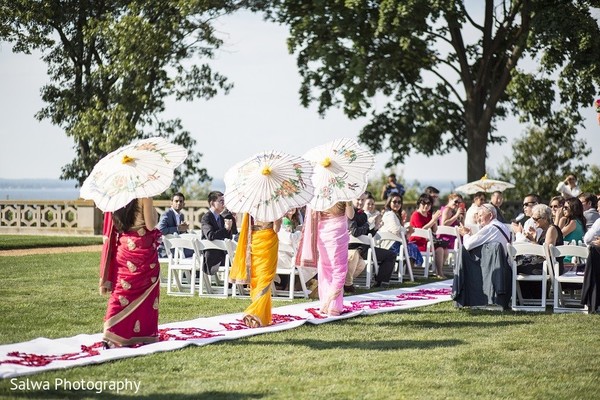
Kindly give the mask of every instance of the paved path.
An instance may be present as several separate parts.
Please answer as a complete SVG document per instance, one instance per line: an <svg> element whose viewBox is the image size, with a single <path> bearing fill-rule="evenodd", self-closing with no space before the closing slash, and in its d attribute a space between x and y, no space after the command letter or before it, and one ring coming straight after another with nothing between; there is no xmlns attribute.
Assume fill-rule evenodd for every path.
<svg viewBox="0 0 600 400"><path fill-rule="evenodd" d="M86 252L100 252L102 248L102 245L91 245L87 246L58 247L43 248L23 249L4 250L0 250L0 257L5 256L22 256L26 255L49 254L65 253Z"/></svg>

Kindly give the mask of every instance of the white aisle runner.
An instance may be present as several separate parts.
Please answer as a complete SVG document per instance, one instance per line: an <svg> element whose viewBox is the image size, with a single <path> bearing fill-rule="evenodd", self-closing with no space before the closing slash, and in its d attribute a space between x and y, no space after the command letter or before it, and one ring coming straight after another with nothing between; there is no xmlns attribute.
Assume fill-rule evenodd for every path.
<svg viewBox="0 0 600 400"><path fill-rule="evenodd" d="M200 346L224 340L230 340L260 334L285 330L297 327L306 323L319 324L357 316L402 310L430 305L450 300L452 280L448 280L410 288L406 288L363 294L344 298L344 313L338 317L325 317L318 313L319 302L302 303L273 308L273 325L262 328L249 328L241 321L243 313L238 313L166 324L159 326L160 342L136 347L119 348L104 350L101 344L102 334L86 335L55 339L39 338L27 342L4 345L0 345L0 378L7 378L37 373L44 371L105 362L111 360L177 349L190 345Z"/></svg>

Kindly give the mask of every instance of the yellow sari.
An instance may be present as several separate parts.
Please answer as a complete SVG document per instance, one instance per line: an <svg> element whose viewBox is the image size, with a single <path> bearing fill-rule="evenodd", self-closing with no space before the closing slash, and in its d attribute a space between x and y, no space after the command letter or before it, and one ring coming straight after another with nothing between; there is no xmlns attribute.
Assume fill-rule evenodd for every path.
<svg viewBox="0 0 600 400"><path fill-rule="evenodd" d="M245 214L239 240L230 275L231 283L250 283L250 294L252 302L244 312L244 322L251 327L268 326L272 321L272 307L271 292L272 282L275 277L278 257L278 237L273 229L250 230L249 215ZM251 257L247 257L249 247ZM247 239L250 232L251 234L250 240Z"/></svg>

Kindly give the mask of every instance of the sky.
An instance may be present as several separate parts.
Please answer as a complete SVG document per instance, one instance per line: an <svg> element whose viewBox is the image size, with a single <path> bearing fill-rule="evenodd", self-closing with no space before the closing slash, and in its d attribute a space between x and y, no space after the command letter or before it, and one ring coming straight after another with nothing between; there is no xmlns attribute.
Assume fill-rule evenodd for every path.
<svg viewBox="0 0 600 400"><path fill-rule="evenodd" d="M217 19L216 27L226 42L211 64L215 70L228 77L235 86L228 95L219 95L213 99L190 102L167 101L166 117L181 118L184 127L198 141L195 150L203 153L201 164L213 178L221 179L230 166L261 151L274 149L294 154L301 155L311 148L341 137L357 138L360 130L367 120L349 120L340 109L330 109L323 119L317 113L316 106L306 109L300 105L298 93L301 79L297 71L295 56L288 54L286 45L287 31L285 27L263 21L259 15L243 12ZM0 136L3 144L0 148L0 178L59 178L62 167L74 158L73 142L60 129L46 121L37 121L34 116L44 105L40 97L40 88L48 82L45 65L40 59L40 54L28 55L12 53L10 43L0 43ZM376 165L371 177L392 171L403 176L409 182L416 180L426 185L428 181L449 180L456 186L465 183L467 175L466 153L457 151L445 156L426 156L413 154L403 164L391 169L385 167L390 153L376 154ZM523 134L526 127L512 120L500 123L498 133L505 135L509 141L502 145L488 146L487 168L490 178L510 154L512 141ZM583 111L587 126L579 134L593 150L587 161L597 164L600 147L600 131L592 105Z"/></svg>

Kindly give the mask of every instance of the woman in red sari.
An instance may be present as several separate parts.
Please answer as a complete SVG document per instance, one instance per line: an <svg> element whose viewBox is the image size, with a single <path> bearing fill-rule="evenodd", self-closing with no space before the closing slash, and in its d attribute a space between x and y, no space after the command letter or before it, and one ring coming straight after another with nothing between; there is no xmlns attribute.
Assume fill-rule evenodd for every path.
<svg viewBox="0 0 600 400"><path fill-rule="evenodd" d="M104 229L105 241L102 249L100 288L101 293L111 293L104 323L104 344L106 348L128 346L140 343L150 343L158 341L158 307L160 286L160 270L157 250L160 231L156 230L157 216L151 197L134 200L123 208L111 213L105 213Z"/></svg>

